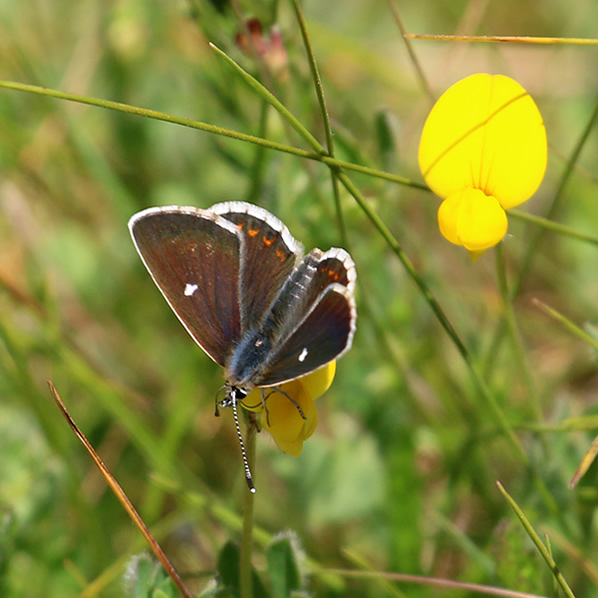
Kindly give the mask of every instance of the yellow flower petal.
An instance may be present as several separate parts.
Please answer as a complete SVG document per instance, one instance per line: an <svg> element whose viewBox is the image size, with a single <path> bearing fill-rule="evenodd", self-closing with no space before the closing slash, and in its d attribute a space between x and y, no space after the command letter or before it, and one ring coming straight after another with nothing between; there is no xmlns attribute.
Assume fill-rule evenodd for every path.
<svg viewBox="0 0 598 598"><path fill-rule="evenodd" d="M283 384L278 388L258 388L252 391L241 404L244 408L257 412L262 412L261 421L264 428L270 433L281 450L293 456L299 456L302 451L303 442L313 434L318 420L317 411L314 404L314 400L323 394L330 386L334 378L337 363L333 361L325 366L301 378ZM262 399L263 392L266 406L264 411ZM302 416L297 406L301 409Z"/></svg>
<svg viewBox="0 0 598 598"><path fill-rule="evenodd" d="M419 151L419 163L426 182L437 195L444 198L463 188L479 189L489 196L494 196L505 210L527 200L537 189L544 175L547 156L547 146L545 129L540 112L532 99L522 86L510 78L500 75L476 74L461 80L446 91L432 109L424 126Z"/></svg>
<svg viewBox="0 0 598 598"><path fill-rule="evenodd" d="M508 224L506 214L495 197L488 196L478 189L464 189L451 194L441 205L438 212L438 219L441 232L451 243L462 245L472 252L479 252L495 245L505 236Z"/></svg>
<svg viewBox="0 0 598 598"><path fill-rule="evenodd" d="M336 370L336 361L333 361L325 366L299 379L313 400L318 398L327 391L333 382Z"/></svg>
<svg viewBox="0 0 598 598"><path fill-rule="evenodd" d="M438 211L438 220L440 231L445 238L452 243L458 245L462 245L457 230L457 223L460 203L462 192L459 191L448 196L441 204Z"/></svg>
<svg viewBox="0 0 598 598"><path fill-rule="evenodd" d="M294 456L299 456L302 450L303 442L312 435L317 423L317 412L313 400L299 380L284 384L284 390L295 402L294 404L288 397L273 389L267 394L266 405L267 413L262 413L262 425L273 437L278 447L285 452ZM305 419L301 415L297 406L299 406Z"/></svg>

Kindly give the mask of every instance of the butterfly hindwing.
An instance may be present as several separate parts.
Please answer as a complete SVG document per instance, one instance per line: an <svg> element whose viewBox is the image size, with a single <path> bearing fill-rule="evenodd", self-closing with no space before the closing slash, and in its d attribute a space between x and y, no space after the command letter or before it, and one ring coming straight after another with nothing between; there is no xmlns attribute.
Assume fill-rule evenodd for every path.
<svg viewBox="0 0 598 598"><path fill-rule="evenodd" d="M350 348L355 328L355 309L352 293L344 286L334 283L326 288L300 325L293 332L275 351L259 384L265 386L272 386L307 374L338 358Z"/></svg>
<svg viewBox="0 0 598 598"><path fill-rule="evenodd" d="M346 251L334 248L325 253L318 249L312 250L290 275L276 297L264 321L253 334L245 336L232 355L227 367L227 375L235 384L272 385L298 377L335 359L350 347L355 327L356 312L353 296L356 275L353 262Z"/></svg>

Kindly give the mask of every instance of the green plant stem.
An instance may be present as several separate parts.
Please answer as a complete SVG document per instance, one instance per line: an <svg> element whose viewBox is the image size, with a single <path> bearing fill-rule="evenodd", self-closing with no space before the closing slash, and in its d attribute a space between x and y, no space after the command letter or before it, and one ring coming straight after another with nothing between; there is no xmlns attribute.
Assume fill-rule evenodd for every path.
<svg viewBox="0 0 598 598"><path fill-rule="evenodd" d="M424 280L417 272L412 263L390 231L375 212L369 206L357 188L345 173L340 172L339 180L353 197L377 230L401 262L409 275L418 287L441 325L453 342L466 364L478 389L481 393L487 405L489 405L496 420L523 463L529 466L529 461L511 426L496 400L484 382L475 365L468 350L462 341Z"/></svg>
<svg viewBox="0 0 598 598"><path fill-rule="evenodd" d="M528 535L537 548L543 558L549 567L551 572L564 593L569 598L575 598L575 597L551 555L542 542L527 519L523 512L511 496L507 492L503 485L497 481L497 486L522 524Z"/></svg>
<svg viewBox="0 0 598 598"><path fill-rule="evenodd" d="M531 400L532 405L535 412L535 418L539 423L543 420L541 407L538 394L536 390L525 351L513 308L512 298L509 292L506 271L504 245L502 241L495 247L496 266L497 278L499 290L503 301L504 317L507 330L511 339L516 361L528 396Z"/></svg>
<svg viewBox="0 0 598 598"><path fill-rule="evenodd" d="M459 352L464 358L468 358L468 351L432 293L424 280L420 277L412 263L396 239L388 228L376 213L371 208L357 187L345 173L341 172L339 175L339 180L345 188L353 197L362 210L393 252L401 262L412 280L416 283L433 312L457 348Z"/></svg>
<svg viewBox="0 0 598 598"><path fill-rule="evenodd" d="M327 108L322 82L310 39L306 23L298 0L292 0L293 5L299 25L308 59L318 101L322 116L326 138L327 153L331 157L335 158L334 139L329 114ZM342 245L348 247L348 238L341 207L338 176L338 169L334 168L330 168L332 188L337 219Z"/></svg>
<svg viewBox="0 0 598 598"><path fill-rule="evenodd" d="M520 461L530 472L534 483L551 512L562 520L563 518L558 506L542 479L533 467L527 455L517 437L511 424L481 375L471 355L448 319L424 280L416 271L413 265L392 234L378 216L369 206L357 188L345 173L340 172L339 177L340 181L350 193L401 262L412 279L416 284L438 320L455 345L470 372L473 381L485 403L489 408L497 424L511 445Z"/></svg>
<svg viewBox="0 0 598 598"><path fill-rule="evenodd" d="M395 0L387 0L394 19L398 27L411 61L415 69L422 88L432 103L435 101L435 97L426 78L420 63L409 39L397 6Z"/></svg>
<svg viewBox="0 0 598 598"><path fill-rule="evenodd" d="M234 60L212 43L209 43L210 47L240 75L243 80L271 105L275 108L280 115L292 126L315 152L321 153L323 149L319 142L287 108L267 88L251 75L237 64Z"/></svg>
<svg viewBox="0 0 598 598"><path fill-rule="evenodd" d="M240 558L240 590L241 598L253 598L253 585L251 560L253 539L253 524L254 504L255 494L252 493L247 485L245 485L244 492L243 517ZM255 425L251 424L247 426L247 431L245 439L245 445L248 463L251 470L254 471L255 457L256 433L256 429Z"/></svg>
<svg viewBox="0 0 598 598"><path fill-rule="evenodd" d="M246 71L229 56L213 44L209 45L218 56L222 59L266 102L275 109L282 118L283 125L287 131L287 135L291 140L291 133L290 129L292 129L320 156L332 157L317 140L271 91L258 80ZM315 176L310 168L306 168L309 177L313 187L317 192L318 188Z"/></svg>
<svg viewBox="0 0 598 598"><path fill-rule="evenodd" d="M588 334L582 329L556 310L545 304L537 299L533 299L533 303L539 307L552 318L564 326L568 330L577 337L591 346L594 350L598 351L598 342L595 338Z"/></svg>
<svg viewBox="0 0 598 598"><path fill-rule="evenodd" d="M118 102L63 92L38 86L9 81L0 81L0 87L75 102L162 121L253 144L306 159L321 162L331 166L357 172L399 184L423 190L429 190L425 184L415 182L403 177L369 167L334 158L302 149L205 123L153 110L141 108Z"/></svg>
<svg viewBox="0 0 598 598"><path fill-rule="evenodd" d="M300 6L298 0L291 0L293 5L303 40L315 88L316 93L322 116L325 132L328 151L329 155L334 155L334 143L332 131L321 79L310 40L304 17Z"/></svg>
<svg viewBox="0 0 598 598"><path fill-rule="evenodd" d="M508 212L509 217L533 224L547 231L552 232L595 245L598 245L598 237L588 234L580 232L567 226L551 220L514 209L510 209Z"/></svg>

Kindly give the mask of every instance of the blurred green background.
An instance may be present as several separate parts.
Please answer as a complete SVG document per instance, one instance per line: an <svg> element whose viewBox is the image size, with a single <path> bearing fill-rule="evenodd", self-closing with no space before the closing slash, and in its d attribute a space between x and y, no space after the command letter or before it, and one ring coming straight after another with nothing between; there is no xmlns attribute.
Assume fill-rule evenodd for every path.
<svg viewBox="0 0 598 598"><path fill-rule="evenodd" d="M274 212L307 248L341 245L328 169L322 164L162 122L0 88L0 596L122 596L122 574L131 555L144 551L144 542L53 404L45 381L51 378L77 421L196 593L208 582L226 540L238 538L244 482L232 417L213 418L214 396L223 382L221 370L193 343L157 291L134 250L126 225L132 213L152 205L180 204L207 207L219 201L250 200ZM514 306L539 411L520 371L521 361L509 340L493 341L505 314L497 285L493 250L473 264L467 253L442 239L435 221L439 201L429 192L350 172L353 181L405 249L473 356L551 498L542 494L484 404L458 352L397 259L347 192L340 190L349 247L359 269L358 328L352 351L339 362L335 384L317 403L321 422L298 460L279 452L265 432L258 437L255 566L262 570L268 534L294 529L308 557L321 568L373 569L473 582L553 596L552 576L494 484L500 479L540 533L549 535L555 559L578 598L596 596L596 468L572 492L566 486L594 437L598 382L595 352L531 303L539 297L594 335L598 315L597 246L552 233L543 235ZM157 110L300 147L306 146L207 45L210 40L268 86L322 143L324 131L298 23L289 2L39 0L35 2L0 1L0 79L23 82ZM323 82L339 157L422 182L417 165L418 137L431 106L387 2L307 0L303 8ZM550 149L546 181L524 210L543 216L554 199L569 160L594 111L598 78L596 47L415 41L412 47L435 97L456 81L474 72L502 73L517 79L535 99L545 119ZM417 33L598 37L596 5L588 0L411 2L397 4L407 31ZM591 130L553 218L577 230L597 237L596 133ZM468 592L314 574L308 586L314 596L467 596ZM255 58L243 52L235 39L246 17L259 17L267 43L271 25L278 24L286 50L282 64L266 77ZM509 280L515 281L537 227L512 218L505 246ZM585 430L566 425L575 416Z"/></svg>

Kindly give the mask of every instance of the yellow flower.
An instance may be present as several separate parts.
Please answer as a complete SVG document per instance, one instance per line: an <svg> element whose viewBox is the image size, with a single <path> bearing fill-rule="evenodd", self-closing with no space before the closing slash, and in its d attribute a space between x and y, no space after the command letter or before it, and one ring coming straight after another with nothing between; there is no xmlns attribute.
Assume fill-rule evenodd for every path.
<svg viewBox="0 0 598 598"><path fill-rule="evenodd" d="M437 214L442 235L454 244L462 245L472 252L481 252L498 243L507 232L506 210L522 203L533 195L543 179L547 158L547 144L544 124L540 113L534 101L520 84L508 77L500 75L476 74L457 82L442 95L434 106L425 123L419 147L419 164L427 185L444 200Z"/></svg>
<svg viewBox="0 0 598 598"><path fill-rule="evenodd" d="M249 410L262 413L261 420L262 426L271 434L279 448L284 452L296 457L301 454L304 441L312 435L317 424L318 417L314 402L321 395L329 388L334 378L337 363L333 361L325 366L305 376L280 385L279 387L254 389L243 401L242 406ZM262 400L263 393L266 410L264 410ZM305 419L301 415L296 405L300 407ZM292 402L289 397L297 403Z"/></svg>

